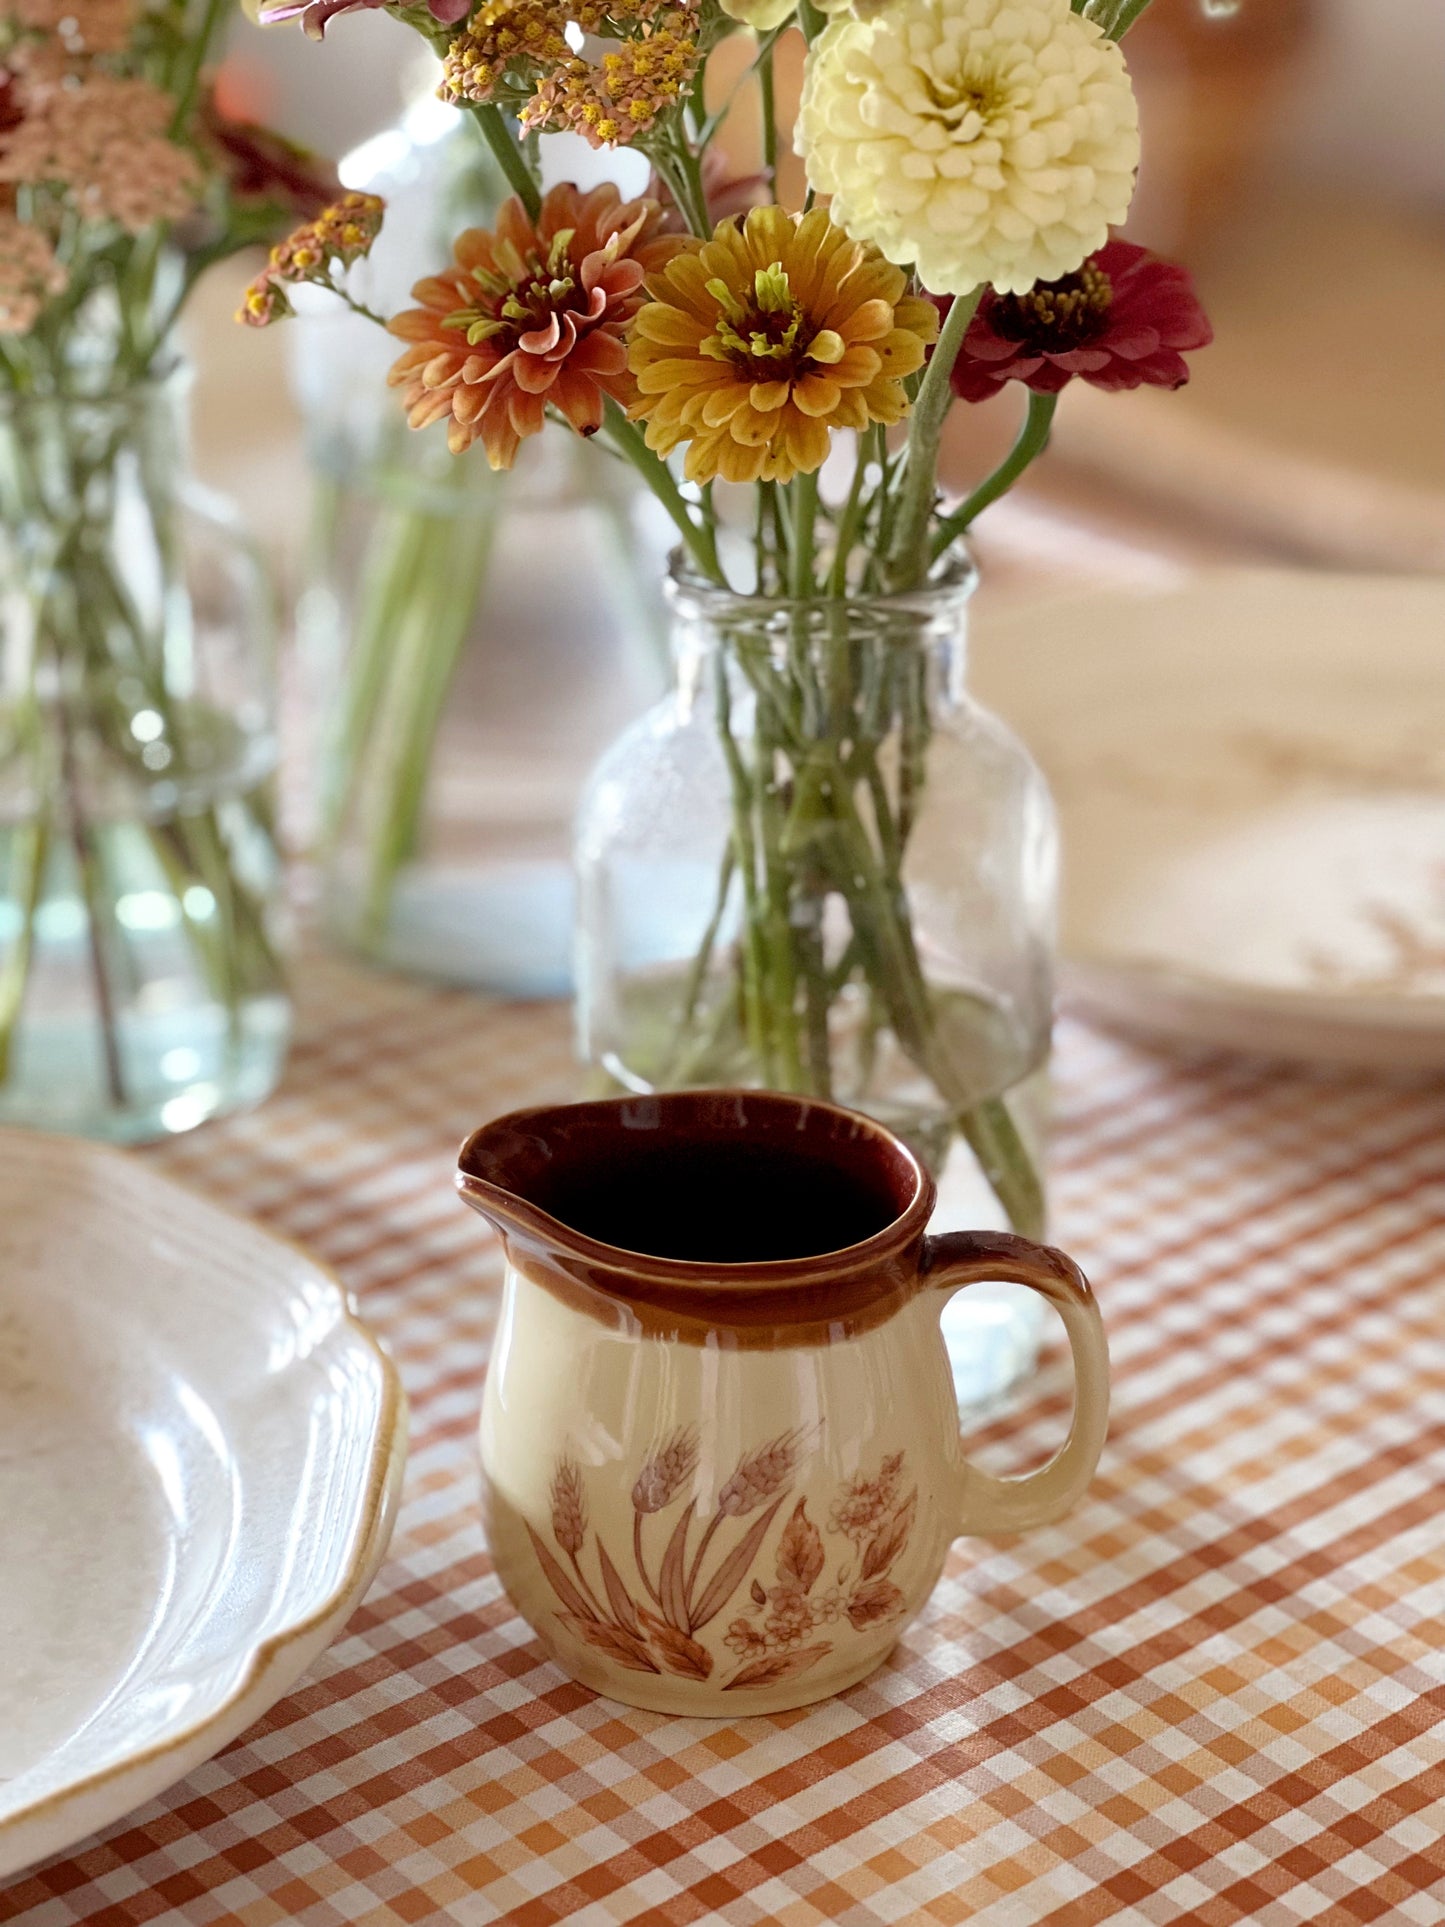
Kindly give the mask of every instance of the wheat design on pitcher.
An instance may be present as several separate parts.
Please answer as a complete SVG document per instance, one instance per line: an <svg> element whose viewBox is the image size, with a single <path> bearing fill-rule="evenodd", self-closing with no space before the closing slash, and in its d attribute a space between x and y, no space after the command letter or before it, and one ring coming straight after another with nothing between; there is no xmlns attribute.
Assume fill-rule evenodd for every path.
<svg viewBox="0 0 1445 1927"><path fill-rule="evenodd" d="M774 1583L766 1586L757 1573L764 1544L819 1428L795 1427L746 1452L720 1489L710 1515L700 1521L694 1484L701 1456L696 1428L677 1429L650 1453L631 1488L633 1583L625 1577L599 1534L595 1538L596 1582L582 1563L590 1532L583 1472L567 1454L557 1460L550 1490L552 1535L571 1572L528 1524L532 1546L562 1609L556 1617L569 1632L631 1670L709 1679L719 1658L698 1636L747 1588L741 1613L729 1623L722 1644L742 1662L723 1689L770 1686L802 1674L834 1649L832 1639L803 1643L816 1628L845 1621L859 1632L899 1616L905 1599L888 1574L906 1547L917 1511L917 1488L900 1501L904 1454L889 1454L871 1479L860 1475L840 1486L829 1515L829 1532L847 1544L832 1586L818 1589L827 1561L823 1534L799 1498L778 1536L773 1555ZM686 1496L659 1551L648 1521L676 1506Z"/></svg>

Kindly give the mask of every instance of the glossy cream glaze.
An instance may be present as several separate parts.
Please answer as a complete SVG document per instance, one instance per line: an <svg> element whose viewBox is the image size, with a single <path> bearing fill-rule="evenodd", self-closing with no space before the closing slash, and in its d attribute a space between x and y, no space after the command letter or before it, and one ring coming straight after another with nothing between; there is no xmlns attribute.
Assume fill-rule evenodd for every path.
<svg viewBox="0 0 1445 1927"><path fill-rule="evenodd" d="M499 1575L519 1610L564 1668L594 1689L657 1711L732 1717L793 1707L840 1691L877 1668L930 1593L952 1540L966 1531L1015 1531L1062 1515L1087 1483L1102 1446L1107 1416L1107 1356L1089 1287L1063 1255L1001 1233L924 1237L934 1189L908 1151L876 1123L807 1100L722 1091L522 1112L477 1132L463 1149L457 1181L466 1199L500 1228L508 1256L503 1302L482 1411L481 1448L489 1545ZM786 1259L728 1263L648 1254L644 1203L622 1218L591 1180L616 1172L618 1199L639 1198L638 1172L665 1188L670 1143L690 1174L719 1143L729 1154L740 1137L759 1158L775 1143L778 1170L794 1170L800 1143L897 1212L856 1245L818 1252L790 1226L783 1235L804 1250ZM1079 1392L1069 1440L1047 1467L1021 1480L996 1480L965 1461L939 1315L953 1289L987 1277L1028 1283L1061 1312L1074 1352ZM752 1235L743 1223L688 1232L673 1194L657 1215L669 1248L737 1247ZM606 1245L594 1233L616 1220L635 1249ZM583 1229L550 1215L583 1198ZM719 1197L715 1209L746 1214L747 1199ZM719 1172L744 1168L725 1154Z"/></svg>

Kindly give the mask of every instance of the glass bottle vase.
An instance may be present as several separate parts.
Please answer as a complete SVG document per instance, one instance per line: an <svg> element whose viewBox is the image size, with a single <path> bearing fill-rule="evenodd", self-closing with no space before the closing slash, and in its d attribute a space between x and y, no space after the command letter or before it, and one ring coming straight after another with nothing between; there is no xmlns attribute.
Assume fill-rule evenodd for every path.
<svg viewBox="0 0 1445 1927"><path fill-rule="evenodd" d="M262 576L227 508L188 480L183 445L183 372L112 393L0 397L0 1122L129 1141L181 1130L267 1095L280 1075L291 1017L277 953L279 876L272 795L276 753L272 675L274 624Z"/></svg>
<svg viewBox="0 0 1445 1927"><path fill-rule="evenodd" d="M795 603L729 594L675 572L671 586L677 678L674 692L621 736L593 773L579 812L579 1022L582 1053L617 1087L637 1091L740 1083L808 1093L874 1114L910 1142L940 1183L938 1224L1042 1233L1046 1217L1042 1177L1056 893L1056 832L1045 780L1016 738L967 694L966 611L976 578L966 555L953 553L924 593ZM954 1299L947 1328L960 1400L980 1407L1032 1369L1040 1333L1037 1301L1014 1286L976 1287Z"/></svg>

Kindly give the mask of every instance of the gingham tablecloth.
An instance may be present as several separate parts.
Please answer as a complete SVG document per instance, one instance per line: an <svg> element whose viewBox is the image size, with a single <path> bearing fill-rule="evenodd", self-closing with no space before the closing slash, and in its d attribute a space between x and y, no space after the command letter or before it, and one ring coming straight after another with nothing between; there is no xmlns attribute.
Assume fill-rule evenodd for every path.
<svg viewBox="0 0 1445 1927"><path fill-rule="evenodd" d="M550 1664L500 1591L480 1533L474 1427L495 1303L497 1251L449 1188L456 1142L485 1115L572 1088L566 1020L558 1009L491 1007L318 960L303 973L300 1039L282 1092L258 1114L198 1132L156 1153L169 1168L308 1245L337 1270L398 1356L412 1402L413 1442L404 1509L386 1568L341 1640L295 1691L219 1758L103 1836L0 1889L0 1920L61 1923L519 1923L987 1923L987 1927L1089 1927L1094 1921L1331 1927L1445 1922L1445 1089L1309 1078L1225 1058L1183 1066L1064 1023L1058 1060L1057 1233L1093 1274L1111 1335L1117 1389L1112 1437L1093 1490L1069 1520L1025 1539L957 1546L940 1587L883 1672L835 1703L730 1725L668 1719L597 1699ZM994 1427L990 1451L1039 1452L1062 1428L1068 1381L1055 1358L1018 1421Z"/></svg>

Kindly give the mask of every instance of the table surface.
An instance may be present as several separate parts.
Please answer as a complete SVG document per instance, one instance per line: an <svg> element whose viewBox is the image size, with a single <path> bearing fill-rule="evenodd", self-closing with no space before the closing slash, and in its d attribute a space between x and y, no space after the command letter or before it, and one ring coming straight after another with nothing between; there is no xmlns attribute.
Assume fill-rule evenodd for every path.
<svg viewBox="0 0 1445 1927"><path fill-rule="evenodd" d="M1068 1521L1024 1539L958 1545L931 1603L879 1675L836 1702L726 1725L634 1712L573 1684L549 1661L499 1589L479 1529L475 1419L496 1300L497 1250L448 1183L455 1144L485 1114L572 1086L567 1022L559 1008L489 1005L316 957L300 975L300 1032L283 1090L265 1109L167 1144L160 1162L310 1246L338 1271L397 1355L412 1401L413 1445L404 1506L387 1566L343 1637L297 1689L219 1758L103 1836L0 1889L0 1919L31 1923L525 1923L987 1923L989 1927L1082 1927L1094 1922L1314 1924L1445 1921L1445 1341L1445 1089L1295 1075L1241 1060L1170 1061L1064 1021L1058 1046L1057 1233L1093 1274L1111 1335L1117 1393L1111 1440L1093 1490ZM1052 1355L1018 1418L994 1425L990 1450L1038 1451L1060 1432L1069 1396L1062 1360Z"/></svg>

